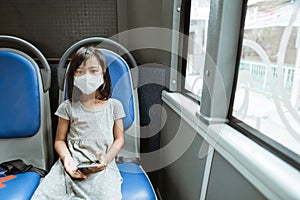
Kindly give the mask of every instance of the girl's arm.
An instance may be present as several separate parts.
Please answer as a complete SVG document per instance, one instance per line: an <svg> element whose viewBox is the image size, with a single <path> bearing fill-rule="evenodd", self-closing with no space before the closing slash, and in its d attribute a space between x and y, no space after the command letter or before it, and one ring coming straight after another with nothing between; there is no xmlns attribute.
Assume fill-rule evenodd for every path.
<svg viewBox="0 0 300 200"><path fill-rule="evenodd" d="M71 177L76 178L86 178L86 176L81 172L77 169L76 164L73 159L67 146L65 142L67 135L67 134L69 127L69 120L64 119L60 117L59 117L56 135L55 142L54 146L56 151L63 162L65 170L68 172Z"/></svg>
<svg viewBox="0 0 300 200"><path fill-rule="evenodd" d="M69 120L64 119L60 117L58 119L58 124L56 134L55 143L54 145L55 149L62 161L64 161L65 158L69 156L70 157L71 155L69 151L65 142L69 126Z"/></svg>
<svg viewBox="0 0 300 200"><path fill-rule="evenodd" d="M119 152L123 146L124 144L124 133L123 120L121 119L117 119L116 121L115 119L113 130L114 137L114 141L112 145L104 157L101 152L97 152L98 159L101 164L97 171L100 171L104 169L108 163L112 161Z"/></svg>
<svg viewBox="0 0 300 200"><path fill-rule="evenodd" d="M124 144L124 132L123 121L124 120L120 119L115 120L115 121L113 129L114 133L114 141L111 147L107 153L105 157L106 164L112 161L119 152L123 146Z"/></svg>

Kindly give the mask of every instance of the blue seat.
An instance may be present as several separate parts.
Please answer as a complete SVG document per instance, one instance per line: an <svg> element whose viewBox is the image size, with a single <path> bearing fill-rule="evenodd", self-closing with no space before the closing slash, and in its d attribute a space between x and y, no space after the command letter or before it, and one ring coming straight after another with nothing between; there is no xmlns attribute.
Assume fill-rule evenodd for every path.
<svg viewBox="0 0 300 200"><path fill-rule="evenodd" d="M27 138L35 135L39 129L41 124L40 113L40 92L38 88L39 82L37 76L37 72L33 64L30 60L19 53L7 50L0 50L0 70L1 74L0 91L4 91L0 99L1 116L0 131L0 136L2 139L7 138Z"/></svg>
<svg viewBox="0 0 300 200"><path fill-rule="evenodd" d="M134 200L134 199L153 200L157 199L156 195L150 181L140 165L137 164L140 158L140 140L139 118L138 99L137 90L134 90L130 69L126 61L118 54L108 49L108 47L112 47L117 48L117 52L127 56L133 66L136 66L135 61L129 52L122 46L114 41L104 38L97 37L95 38L88 38L78 42L69 48L61 58L58 68L58 82L60 89L60 103L67 98L66 86L67 87L65 78L66 70L64 67L67 59L76 48L92 43L97 44L104 55L107 61L112 83L112 97L118 99L122 103L126 116L123 120L125 133L124 140L125 138L124 146L116 158L120 172L123 178L122 191L123 199Z"/></svg>
<svg viewBox="0 0 300 200"><path fill-rule="evenodd" d="M14 175L10 175L5 177L0 177L0 198L4 200L29 200L38 186L40 181L40 175L34 172L27 172L25 173L18 174Z"/></svg>
<svg viewBox="0 0 300 200"><path fill-rule="evenodd" d="M125 200L152 200L156 199L155 193L152 186L151 186L150 182L143 169L138 165L132 162L125 162L121 164L117 164L123 179L122 188L122 199Z"/></svg>
<svg viewBox="0 0 300 200"><path fill-rule="evenodd" d="M126 116L123 120L124 128L126 131L134 122L135 117L134 108L134 103L133 90L131 81L130 72L126 62L120 56L113 52L106 49L101 49L101 50L105 57L107 61L111 79L112 85L112 97L121 101L123 105L124 110L126 114Z"/></svg>
<svg viewBox="0 0 300 200"><path fill-rule="evenodd" d="M33 46L29 43L21 39L14 37L0 35L0 41L15 43L19 44L20 46L29 50L40 59L44 69L40 69L35 61L25 53L15 49L7 48L0 48L0 89L1 93L0 100L0 156L0 163L17 159L22 159L26 163L45 170L49 169L53 162L53 150L50 108L49 98L50 76L50 69L44 56ZM0 182L0 199L10 200L11 199L30 199L40 180L40 176L33 172L15 175L13 179L4 183ZM10 177L0 177L0 181Z"/></svg>

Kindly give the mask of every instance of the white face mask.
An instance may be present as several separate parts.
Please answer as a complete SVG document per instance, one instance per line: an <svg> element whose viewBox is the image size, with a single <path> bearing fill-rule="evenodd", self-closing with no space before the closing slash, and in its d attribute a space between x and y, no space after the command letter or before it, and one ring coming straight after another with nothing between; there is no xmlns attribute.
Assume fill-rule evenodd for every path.
<svg viewBox="0 0 300 200"><path fill-rule="evenodd" d="M103 75L92 75L88 73L82 76L76 77L78 76L74 76L74 85L80 89L82 93L86 94L90 94L96 91L104 82Z"/></svg>

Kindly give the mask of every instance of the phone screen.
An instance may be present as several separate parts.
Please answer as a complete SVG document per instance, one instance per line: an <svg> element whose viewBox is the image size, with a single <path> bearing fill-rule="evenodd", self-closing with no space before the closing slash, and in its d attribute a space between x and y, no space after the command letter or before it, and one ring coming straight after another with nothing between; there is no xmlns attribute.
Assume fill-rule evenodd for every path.
<svg viewBox="0 0 300 200"><path fill-rule="evenodd" d="M96 162L91 162L87 163L82 163L78 165L77 166L78 169L89 168L96 167L100 166L100 164Z"/></svg>

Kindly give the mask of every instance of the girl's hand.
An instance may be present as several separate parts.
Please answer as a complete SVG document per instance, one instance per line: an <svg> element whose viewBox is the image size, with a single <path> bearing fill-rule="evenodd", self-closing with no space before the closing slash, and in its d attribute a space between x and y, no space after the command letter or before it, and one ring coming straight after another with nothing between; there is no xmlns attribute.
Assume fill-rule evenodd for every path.
<svg viewBox="0 0 300 200"><path fill-rule="evenodd" d="M97 153L97 157L100 164L100 166L91 168L89 168L89 171L94 172L92 173L97 172L101 171L105 169L107 165L105 158L102 154L101 152L97 152L96 155Z"/></svg>
<svg viewBox="0 0 300 200"><path fill-rule="evenodd" d="M66 170L69 175L73 178L86 178L86 174L85 176L76 166L76 164L74 160L71 156L65 156L63 160L65 170Z"/></svg>

